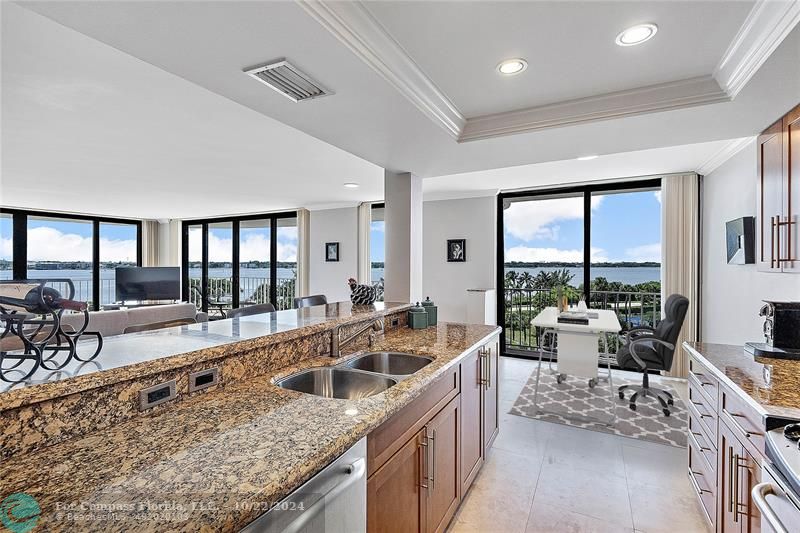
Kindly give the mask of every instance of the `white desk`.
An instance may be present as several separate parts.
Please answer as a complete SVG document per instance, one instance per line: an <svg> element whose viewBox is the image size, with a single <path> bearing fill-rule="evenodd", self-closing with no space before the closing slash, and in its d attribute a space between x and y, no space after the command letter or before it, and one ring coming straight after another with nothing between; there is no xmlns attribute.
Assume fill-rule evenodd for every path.
<svg viewBox="0 0 800 533"><path fill-rule="evenodd" d="M589 310L593 313L597 313L597 318L590 318L588 325L565 323L558 323L558 317L559 313L556 307L548 307L543 310L531 321L530 325L554 332L558 337L557 358L557 370L559 383L568 375L588 378L589 387L594 387L598 379L598 369L600 358L598 343L601 338L607 348L606 333L619 333L622 329L615 312L608 310ZM534 403L535 409L537 404L539 381L542 365L543 348L540 348L539 367L537 375ZM610 361L608 361L608 378L613 404L615 395L611 378Z"/></svg>

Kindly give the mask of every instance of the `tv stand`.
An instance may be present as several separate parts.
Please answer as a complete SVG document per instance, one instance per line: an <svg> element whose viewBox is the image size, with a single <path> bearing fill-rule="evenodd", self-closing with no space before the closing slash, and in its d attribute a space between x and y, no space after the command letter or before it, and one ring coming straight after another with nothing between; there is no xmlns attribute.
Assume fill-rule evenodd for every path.
<svg viewBox="0 0 800 533"><path fill-rule="evenodd" d="M117 302L103 305L102 310L116 310L124 308L135 308L174 304L181 303L189 303L187 302L181 302L178 300L160 300L156 301L145 301Z"/></svg>

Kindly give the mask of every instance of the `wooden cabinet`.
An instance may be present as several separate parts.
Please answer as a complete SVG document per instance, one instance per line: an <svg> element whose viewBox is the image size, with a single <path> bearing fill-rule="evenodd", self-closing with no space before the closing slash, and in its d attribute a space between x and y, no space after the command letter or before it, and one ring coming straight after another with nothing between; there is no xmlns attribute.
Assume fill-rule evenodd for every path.
<svg viewBox="0 0 800 533"><path fill-rule="evenodd" d="M719 453L720 461L718 467L718 532L756 533L760 531L760 514L752 501L751 492L753 487L760 482L761 467L759 463L748 450L739 440L734 432L724 422L719 429Z"/></svg>
<svg viewBox="0 0 800 533"><path fill-rule="evenodd" d="M425 426L424 435L427 441L426 451L429 458L426 462L427 487L426 518L426 532L441 532L446 529L460 502L461 486L459 474L459 462L460 458L459 447L459 420L460 416L459 399L455 398Z"/></svg>
<svg viewBox="0 0 800 533"><path fill-rule="evenodd" d="M484 347L484 351L485 369L483 381L483 399L484 403L483 410L483 442L485 453L487 453L498 433L499 429L499 388L498 384L499 364L499 345L497 339Z"/></svg>
<svg viewBox="0 0 800 533"><path fill-rule="evenodd" d="M461 363L461 412L462 420L461 433L462 493L465 493L476 477L483 463L485 453L483 443L482 420L481 416L483 388L482 377L483 359L477 350L467 356Z"/></svg>
<svg viewBox="0 0 800 533"><path fill-rule="evenodd" d="M800 273L800 222L797 217L800 206L800 105L763 132L758 138L757 145L758 174L757 189L758 204L757 209L757 267L763 271Z"/></svg>
<svg viewBox="0 0 800 533"><path fill-rule="evenodd" d="M368 531L379 533L421 533L425 531L424 526L427 496L423 474L424 463L427 459L426 452L427 448L423 430L421 430L371 476L367 480L367 515Z"/></svg>

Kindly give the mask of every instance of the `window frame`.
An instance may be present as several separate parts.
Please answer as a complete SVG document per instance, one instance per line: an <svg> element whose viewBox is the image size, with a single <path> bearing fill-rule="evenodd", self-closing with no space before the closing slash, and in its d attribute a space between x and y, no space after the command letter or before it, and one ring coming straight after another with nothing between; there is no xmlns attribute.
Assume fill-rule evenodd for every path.
<svg viewBox="0 0 800 533"><path fill-rule="evenodd" d="M232 295L231 308L238 308L240 304L239 292L240 278L239 266L240 262L240 223L244 221L257 220L268 220L270 224L270 279L269 300L277 308L277 262L277 243L278 219L298 218L297 211L287 211L283 212L184 220L182 221L181 262L182 297L184 301L190 301L189 262L189 227L201 225L202 238L201 281L201 308L202 312L208 312L208 233L210 224L223 223L231 223L232 231Z"/></svg>
<svg viewBox="0 0 800 533"><path fill-rule="evenodd" d="M12 215L12 279L27 279L28 247L28 217L49 218L83 222L92 223L92 290L93 294L91 310L96 311L100 310L100 291L101 287L100 272L100 223L131 225L136 227L136 265L141 266L142 262L142 220L100 216L1 207L0 213Z"/></svg>
<svg viewBox="0 0 800 533"><path fill-rule="evenodd" d="M508 199L529 198L534 200L538 197L545 198L549 196L566 195L583 196L583 256L584 270L583 277L584 297L587 302L591 301L590 297L591 281L591 200L593 194L632 192L637 192L651 190L661 190L661 178L648 178L637 180L614 182L602 182L571 186L508 192L501 192L497 195L496 232L496 285L497 289L496 310L499 326L505 315L505 303L503 293L505 278L505 248L504 201ZM500 332L500 345L503 355L511 355L505 353L506 340L505 335L505 327Z"/></svg>

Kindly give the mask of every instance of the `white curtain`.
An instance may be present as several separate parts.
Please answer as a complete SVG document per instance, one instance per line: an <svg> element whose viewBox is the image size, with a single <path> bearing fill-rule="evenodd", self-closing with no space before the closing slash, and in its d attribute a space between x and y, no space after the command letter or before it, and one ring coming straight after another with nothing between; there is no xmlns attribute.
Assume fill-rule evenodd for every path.
<svg viewBox="0 0 800 533"><path fill-rule="evenodd" d="M296 296L307 296L309 288L309 273L310 263L309 259L310 221L310 212L306 209L297 209L298 248L297 246L297 273Z"/></svg>
<svg viewBox="0 0 800 533"><path fill-rule="evenodd" d="M675 175L662 178L662 301L676 292L689 298L689 307L677 343L670 375L678 377L687 377L688 373L687 355L682 348L683 341L698 341L697 321L698 313L698 289L699 271L698 267L699 247L699 178L696 173L681 175Z"/></svg>
<svg viewBox="0 0 800 533"><path fill-rule="evenodd" d="M142 223L142 266L159 266L159 222L155 220L144 220Z"/></svg>
<svg viewBox="0 0 800 533"><path fill-rule="evenodd" d="M372 209L371 203L365 202L358 205L357 234L358 251L357 264L357 276L359 283L367 284L371 283L371 263L370 236Z"/></svg>

